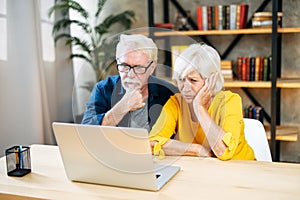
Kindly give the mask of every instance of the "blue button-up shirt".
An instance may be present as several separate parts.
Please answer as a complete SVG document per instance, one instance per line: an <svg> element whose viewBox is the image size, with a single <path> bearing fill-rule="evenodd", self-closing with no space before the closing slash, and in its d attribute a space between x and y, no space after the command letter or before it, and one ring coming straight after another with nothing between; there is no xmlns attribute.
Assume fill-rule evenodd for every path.
<svg viewBox="0 0 300 200"><path fill-rule="evenodd" d="M97 125L102 124L102 120L105 115L125 94L125 90L122 86L120 76L116 75L117 76L111 76L97 83L94 87L89 100L86 104L86 110L83 117L82 124L88 124ZM158 117L161 111L163 106L169 98L169 97L178 92L178 88L174 85L168 82L158 78L154 76L150 76L148 82L148 120L151 129ZM129 120L130 115L127 113L118 125L124 127L128 127L130 119Z"/></svg>

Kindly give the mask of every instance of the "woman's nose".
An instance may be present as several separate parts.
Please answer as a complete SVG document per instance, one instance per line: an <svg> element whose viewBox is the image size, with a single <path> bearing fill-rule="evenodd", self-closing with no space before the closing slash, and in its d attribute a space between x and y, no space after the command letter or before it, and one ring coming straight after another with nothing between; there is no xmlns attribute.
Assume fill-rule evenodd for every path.
<svg viewBox="0 0 300 200"><path fill-rule="evenodd" d="M183 91L189 91L191 88L191 83L188 81L184 81L183 86Z"/></svg>

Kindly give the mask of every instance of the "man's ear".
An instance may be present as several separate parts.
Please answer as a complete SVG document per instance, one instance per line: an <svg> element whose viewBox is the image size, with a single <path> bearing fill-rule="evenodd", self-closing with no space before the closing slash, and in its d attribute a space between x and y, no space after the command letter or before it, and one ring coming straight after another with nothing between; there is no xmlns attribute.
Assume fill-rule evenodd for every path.
<svg viewBox="0 0 300 200"><path fill-rule="evenodd" d="M153 63L151 65L148 70L150 71L150 75L151 73L152 75L155 70L157 66L157 61L153 61Z"/></svg>

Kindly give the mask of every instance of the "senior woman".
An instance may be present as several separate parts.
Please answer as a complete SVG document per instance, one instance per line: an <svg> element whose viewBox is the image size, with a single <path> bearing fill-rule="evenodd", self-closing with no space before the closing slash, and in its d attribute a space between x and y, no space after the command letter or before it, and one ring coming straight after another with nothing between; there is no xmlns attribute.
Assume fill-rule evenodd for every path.
<svg viewBox="0 0 300 200"><path fill-rule="evenodd" d="M245 139L244 132L244 126L242 110L242 101L238 94L222 90L224 81L220 67L220 57L217 51L211 47L205 44L193 44L186 48L176 60L174 66L173 80L176 81L180 92L171 97L164 106L160 115L149 135L154 155L158 155L161 159L164 155L184 155L205 157L212 156L217 157L222 160L237 159L255 160L254 152Z"/></svg>

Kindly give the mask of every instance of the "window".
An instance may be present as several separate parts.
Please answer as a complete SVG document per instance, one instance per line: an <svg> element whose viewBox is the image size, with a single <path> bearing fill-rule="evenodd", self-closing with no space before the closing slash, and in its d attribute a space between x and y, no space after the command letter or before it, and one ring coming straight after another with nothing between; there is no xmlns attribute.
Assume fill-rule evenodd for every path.
<svg viewBox="0 0 300 200"><path fill-rule="evenodd" d="M48 11L50 7L54 5L54 0L40 0L40 6L41 26L41 35L42 43L43 59L44 61L53 62L55 61L55 52L54 43L52 35L52 29L54 21L54 15L52 15L50 19L48 16Z"/></svg>

